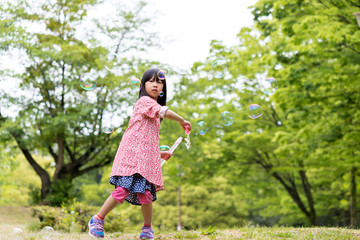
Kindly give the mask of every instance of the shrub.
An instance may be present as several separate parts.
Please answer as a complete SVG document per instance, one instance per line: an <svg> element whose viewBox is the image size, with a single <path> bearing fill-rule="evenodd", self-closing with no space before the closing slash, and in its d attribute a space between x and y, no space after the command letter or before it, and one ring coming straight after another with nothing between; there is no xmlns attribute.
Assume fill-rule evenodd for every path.
<svg viewBox="0 0 360 240"><path fill-rule="evenodd" d="M60 206L65 203L66 204L70 203L75 198L74 194L73 185L69 179L60 179L51 185L51 187L50 192L46 199L50 204L52 206Z"/></svg>
<svg viewBox="0 0 360 240"><path fill-rule="evenodd" d="M39 230L46 226L50 226L59 231L74 232L86 232L88 229L88 222L90 219L99 209L98 207L88 206L79 202L75 202L70 205L60 207L41 206L37 206L32 208L33 213L32 215L39 218L40 222L39 226ZM120 232L125 230L128 226L130 222L130 218L126 217L126 212L122 212L112 211L107 217L105 226L106 232Z"/></svg>

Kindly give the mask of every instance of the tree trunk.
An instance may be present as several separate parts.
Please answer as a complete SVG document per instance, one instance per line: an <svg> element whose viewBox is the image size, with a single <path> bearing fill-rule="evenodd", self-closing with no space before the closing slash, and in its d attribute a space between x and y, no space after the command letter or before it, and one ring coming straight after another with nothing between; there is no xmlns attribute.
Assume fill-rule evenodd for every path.
<svg viewBox="0 0 360 240"><path fill-rule="evenodd" d="M273 172L272 175L274 177L283 185L285 189L296 204L299 208L305 215L309 222L311 226L315 226L316 222L316 216L315 211L313 208L314 213L308 210L300 197L300 196L295 183L292 179L288 178L286 183L284 176L283 178L280 174L276 172Z"/></svg>
<svg viewBox="0 0 360 240"><path fill-rule="evenodd" d="M177 230L180 231L182 227L181 220L181 188L179 185L177 190L178 194L178 223Z"/></svg>
<svg viewBox="0 0 360 240"><path fill-rule="evenodd" d="M64 140L62 136L58 136L57 140L58 148L58 153L57 158L58 156L56 163L56 168L53 177L53 181L56 182L59 178L59 176L65 164L64 159Z"/></svg>
<svg viewBox="0 0 360 240"><path fill-rule="evenodd" d="M29 152L28 150L21 148L21 150L23 153L26 159L37 174L40 177L42 186L41 187L41 199L45 199L50 191L51 183L50 177L47 171L45 170L39 165L37 163L33 158Z"/></svg>
<svg viewBox="0 0 360 240"><path fill-rule="evenodd" d="M310 208L309 214L310 222L312 222L314 226L315 225L317 224L316 216L316 212L314 207L314 203L311 192L311 187L306 175L306 173L304 170L300 170L299 173L301 177L302 183L303 188L308 202L309 210Z"/></svg>
<svg viewBox="0 0 360 240"><path fill-rule="evenodd" d="M262 154L256 151L254 152L258 159L255 159L255 162L263 167L265 171L269 173L283 185L285 189L296 204L299 208L305 215L309 222L311 226L315 226L317 222L316 215L312 195L310 189L310 185L306 176L306 172L303 170L299 172L302 182L302 186L307 198L308 203L309 207L309 211L300 196L294 177L290 176L289 174L285 175L273 170L273 166L270 161L270 156L266 151Z"/></svg>
<svg viewBox="0 0 360 240"><path fill-rule="evenodd" d="M17 130L12 131L10 130L11 135L13 136L19 147L26 159L39 177L40 177L42 185L41 190L41 199L44 200L47 196L50 191L51 183L52 185L51 180L49 175L48 172L39 165L32 156L30 152L26 147L22 140L25 133L21 130Z"/></svg>
<svg viewBox="0 0 360 240"><path fill-rule="evenodd" d="M350 173L350 227L356 229L357 222L356 221L357 210L356 195L356 168L354 167L352 167Z"/></svg>

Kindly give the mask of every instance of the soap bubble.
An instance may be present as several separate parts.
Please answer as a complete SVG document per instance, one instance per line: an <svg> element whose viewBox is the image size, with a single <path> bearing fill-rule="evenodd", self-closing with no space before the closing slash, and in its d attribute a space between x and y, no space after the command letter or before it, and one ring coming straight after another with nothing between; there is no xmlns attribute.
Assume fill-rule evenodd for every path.
<svg viewBox="0 0 360 240"><path fill-rule="evenodd" d="M113 72L115 69L119 64L119 58L117 54L115 53L110 53L105 56L105 67L108 71Z"/></svg>
<svg viewBox="0 0 360 240"><path fill-rule="evenodd" d="M164 96L164 92L162 90L159 94L160 97L163 97Z"/></svg>
<svg viewBox="0 0 360 240"><path fill-rule="evenodd" d="M278 88L278 84L275 78L271 77L270 77L263 79L259 81L260 90L265 93L265 94L270 95L274 94Z"/></svg>
<svg viewBox="0 0 360 240"><path fill-rule="evenodd" d="M22 234L23 233L22 229L18 228L15 228L12 230L12 234Z"/></svg>
<svg viewBox="0 0 360 240"><path fill-rule="evenodd" d="M230 126L233 122L233 118L230 112L226 111L225 111L221 113L220 119L223 125L226 126Z"/></svg>
<svg viewBox="0 0 360 240"><path fill-rule="evenodd" d="M222 59L217 59L219 60L214 61L211 66L211 71L215 78L220 78L224 76L226 71L227 67L226 61Z"/></svg>
<svg viewBox="0 0 360 240"><path fill-rule="evenodd" d="M245 76L243 75L241 75L236 78L235 87L238 91L239 90L245 89L246 83L249 83L249 79Z"/></svg>
<svg viewBox="0 0 360 240"><path fill-rule="evenodd" d="M203 121L199 121L197 124L198 132L199 130L200 135L205 135L208 130L208 129L205 122Z"/></svg>
<svg viewBox="0 0 360 240"><path fill-rule="evenodd" d="M160 147L160 151L169 151L170 149L170 147L166 145L161 145Z"/></svg>
<svg viewBox="0 0 360 240"><path fill-rule="evenodd" d="M165 80L165 71L164 70L160 70L157 75L160 80Z"/></svg>
<svg viewBox="0 0 360 240"><path fill-rule="evenodd" d="M50 226L46 226L40 231L45 232L54 232L54 229Z"/></svg>
<svg viewBox="0 0 360 240"><path fill-rule="evenodd" d="M96 81L94 75L93 75L90 73L87 73L83 74L80 78L80 86L85 90L91 90L95 88L96 86Z"/></svg>
<svg viewBox="0 0 360 240"><path fill-rule="evenodd" d="M104 126L102 127L102 131L106 134L112 134L110 133L114 132L115 128L113 125L107 125L109 126Z"/></svg>
<svg viewBox="0 0 360 240"><path fill-rule="evenodd" d="M263 114L263 109L260 105L254 104L252 104L247 107L247 113L250 118L255 119L261 117Z"/></svg>
<svg viewBox="0 0 360 240"><path fill-rule="evenodd" d="M45 226L41 231L41 235L43 236L43 239L51 239L51 235L54 233L54 229L53 228L49 226Z"/></svg>
<svg viewBox="0 0 360 240"><path fill-rule="evenodd" d="M138 92L140 89L141 85L141 81L139 79L135 78L131 79L128 83L129 88L130 86L131 92Z"/></svg>

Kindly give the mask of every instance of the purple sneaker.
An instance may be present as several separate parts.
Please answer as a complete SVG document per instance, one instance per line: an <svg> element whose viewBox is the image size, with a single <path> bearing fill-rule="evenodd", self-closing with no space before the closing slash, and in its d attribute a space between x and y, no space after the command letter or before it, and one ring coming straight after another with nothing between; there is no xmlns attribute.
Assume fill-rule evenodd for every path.
<svg viewBox="0 0 360 240"><path fill-rule="evenodd" d="M143 226L141 231L139 239L148 239L152 240L154 239L153 235L154 237L154 232L151 227L149 227Z"/></svg>
<svg viewBox="0 0 360 240"><path fill-rule="evenodd" d="M88 224L89 228L89 235L94 238L104 238L104 221L99 219L93 218L96 216L93 216L90 220Z"/></svg>

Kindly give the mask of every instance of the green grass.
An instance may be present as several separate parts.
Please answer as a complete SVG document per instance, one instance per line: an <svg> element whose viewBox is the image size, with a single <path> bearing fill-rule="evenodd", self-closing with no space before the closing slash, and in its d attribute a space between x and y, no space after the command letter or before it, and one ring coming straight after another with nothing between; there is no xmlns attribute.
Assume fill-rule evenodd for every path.
<svg viewBox="0 0 360 240"><path fill-rule="evenodd" d="M172 239L176 240L179 239L217 239L221 240L232 239L240 240L251 239L267 240L284 239L302 239L306 240L315 239L329 239L336 240L334 239L348 240L359 239L360 231L342 228L301 228L279 227L256 227L252 228L218 229L215 234L207 235L202 235L201 230L183 231L179 232L175 231L171 232L156 232L155 239L169 240ZM40 232L34 232L25 230L20 234L13 234L9 233L4 235L0 235L2 239L15 239L15 238L27 240L44 239L76 239L80 240L85 239L89 239L88 233L70 233L58 232L56 231L50 234L45 235ZM138 239L138 233L113 233L109 234L106 234L106 239L117 239L121 240L132 239Z"/></svg>
<svg viewBox="0 0 360 240"><path fill-rule="evenodd" d="M194 239L203 239L234 240L232 239L241 240L255 239L262 240L291 239L309 240L318 239L347 240L360 239L360 230L356 230L344 228L327 228L323 227L313 228L274 227L273 227L246 226L239 228L219 229L215 227L202 228L197 230L185 231L169 231L156 229L155 235L155 239L163 240ZM0 218L4 220L0 225L0 239L8 240L13 239L33 240L42 239L58 239L75 240L90 239L88 233L68 233L55 231L47 235L40 232L31 230L38 220L31 217L31 213L29 208L19 207L0 207ZM138 232L124 233L114 233L106 234L106 239L112 239L125 240L138 239ZM12 231L15 228L20 228L24 232L17 234L13 234Z"/></svg>

